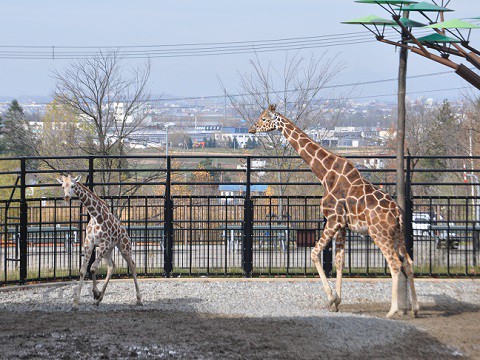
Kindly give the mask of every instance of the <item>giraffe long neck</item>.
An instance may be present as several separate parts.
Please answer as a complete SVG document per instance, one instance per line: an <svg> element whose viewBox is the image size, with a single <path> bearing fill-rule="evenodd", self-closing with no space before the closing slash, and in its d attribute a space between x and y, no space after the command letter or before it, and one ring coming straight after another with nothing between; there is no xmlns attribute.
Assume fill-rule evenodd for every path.
<svg viewBox="0 0 480 360"><path fill-rule="evenodd" d="M93 217L99 219L103 218L108 211L108 207L105 202L96 195L90 190L82 184L76 183L74 186L74 191L77 195L82 203L86 208L89 214Z"/></svg>
<svg viewBox="0 0 480 360"><path fill-rule="evenodd" d="M291 122L291 121L284 117L280 117L278 123L278 128L282 134L312 170L325 187L325 180L331 165L337 156L327 150L311 139L302 131Z"/></svg>

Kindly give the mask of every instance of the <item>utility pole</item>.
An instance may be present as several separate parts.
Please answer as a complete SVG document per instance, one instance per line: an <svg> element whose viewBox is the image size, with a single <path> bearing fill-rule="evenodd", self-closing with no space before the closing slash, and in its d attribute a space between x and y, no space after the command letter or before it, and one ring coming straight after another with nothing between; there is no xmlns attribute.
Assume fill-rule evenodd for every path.
<svg viewBox="0 0 480 360"><path fill-rule="evenodd" d="M396 181L397 187L396 191L397 197L397 203L404 212L406 212L405 203L406 205L405 196L405 166L404 162L405 148L406 111L406 84L407 70L408 50L404 47L400 48L398 78L398 89L397 100L398 104L397 115L398 116L397 123L397 140L396 163ZM408 34L404 31L402 31L402 42L407 41ZM404 12L404 17L408 18L409 14L408 12Z"/></svg>

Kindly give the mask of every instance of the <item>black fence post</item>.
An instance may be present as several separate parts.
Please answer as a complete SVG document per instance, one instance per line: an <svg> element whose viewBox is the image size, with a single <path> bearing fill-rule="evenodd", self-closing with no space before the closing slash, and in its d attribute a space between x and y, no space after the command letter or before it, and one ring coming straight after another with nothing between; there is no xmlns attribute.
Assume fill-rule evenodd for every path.
<svg viewBox="0 0 480 360"><path fill-rule="evenodd" d="M94 190L94 158L93 156L89 156L88 161L88 172L87 185L89 189L93 192ZM90 270L91 266L94 262L96 259L96 249L94 248L87 267L87 273L91 278ZM90 220L90 216L91 215L87 214L87 224Z"/></svg>
<svg viewBox="0 0 480 360"><path fill-rule="evenodd" d="M167 155L166 160L166 174L165 191L164 214L164 276L168 278L173 270L173 201L171 197L171 157Z"/></svg>
<svg viewBox="0 0 480 360"><path fill-rule="evenodd" d="M412 221L413 217L412 213L413 213L412 185L411 178L411 156L407 154L406 159L406 170L405 193L405 198L404 221L405 219L404 228L405 243L407 252L413 261L414 250L413 233Z"/></svg>
<svg viewBox="0 0 480 360"><path fill-rule="evenodd" d="M246 187L244 205L244 212L243 235L243 245L242 249L243 253L243 260L242 265L245 276L249 277L252 276L253 268L253 203L251 197L251 158L247 156L246 161Z"/></svg>
<svg viewBox="0 0 480 360"><path fill-rule="evenodd" d="M26 158L21 158L20 191L20 254L20 282L25 284L27 277L27 270L28 254L27 237L28 205L26 199Z"/></svg>

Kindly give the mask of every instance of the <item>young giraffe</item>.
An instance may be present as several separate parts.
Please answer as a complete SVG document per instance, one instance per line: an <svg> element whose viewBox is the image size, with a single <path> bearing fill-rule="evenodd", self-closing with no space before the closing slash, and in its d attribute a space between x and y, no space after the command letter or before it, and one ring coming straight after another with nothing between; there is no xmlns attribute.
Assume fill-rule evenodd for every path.
<svg viewBox="0 0 480 360"><path fill-rule="evenodd" d="M365 179L349 160L336 155L322 147L312 140L284 116L276 112L274 105L270 105L261 115L257 122L250 128L249 133L266 132L278 129L317 176L324 187L324 195L321 202L322 211L326 219L326 224L321 237L310 254L322 281L330 305L336 312L341 301L342 272L344 263L344 252L346 228L361 234L369 234L384 255L391 271L392 281L392 295L391 308L386 317L391 317L399 310L398 295L400 273L402 272L408 279L411 291L413 312L416 317L419 308L413 281L412 262L404 245L402 212L391 197ZM320 255L322 251L336 234L336 293L333 293L328 282L320 261Z"/></svg>
<svg viewBox="0 0 480 360"><path fill-rule="evenodd" d="M89 262L95 247L98 247L97 257L91 266L90 271L92 276L93 286L93 293L96 305L99 305L103 298L107 286L115 267L112 257L112 252L116 245L127 263L132 273L136 289L137 305L142 305L140 291L137 280L135 263L132 259L131 252L131 242L128 234L125 228L115 216L110 212L106 203L91 191L79 182L80 176L73 178L69 175L56 180L62 184L64 192L64 199L68 202L75 193L86 208L91 217L86 229L86 236L84 242L84 252L85 256L80 271L80 279L78 287L74 296L73 306L74 310L78 307L82 286ZM107 276L101 292L97 289L96 272L103 257L106 259L108 265Z"/></svg>

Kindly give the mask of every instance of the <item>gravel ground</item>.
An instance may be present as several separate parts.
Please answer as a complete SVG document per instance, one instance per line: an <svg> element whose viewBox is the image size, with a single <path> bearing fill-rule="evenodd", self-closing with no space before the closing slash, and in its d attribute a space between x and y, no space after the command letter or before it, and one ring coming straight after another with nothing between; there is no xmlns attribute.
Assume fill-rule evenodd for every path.
<svg viewBox="0 0 480 360"><path fill-rule="evenodd" d="M343 290L343 299L339 314L328 311L320 281L315 279L145 279L140 282L144 306L136 306L133 280L111 281L102 304L98 307L93 305L90 281L83 289L79 311L71 311L72 293L77 282L0 289L0 327L1 331L0 358L53 359L147 358L176 359L330 359L353 358L429 359L480 358L480 280L417 280L416 284L421 308L420 317L415 319L410 317L388 320L384 318L389 306L391 282L387 279L367 280L345 279Z"/></svg>

